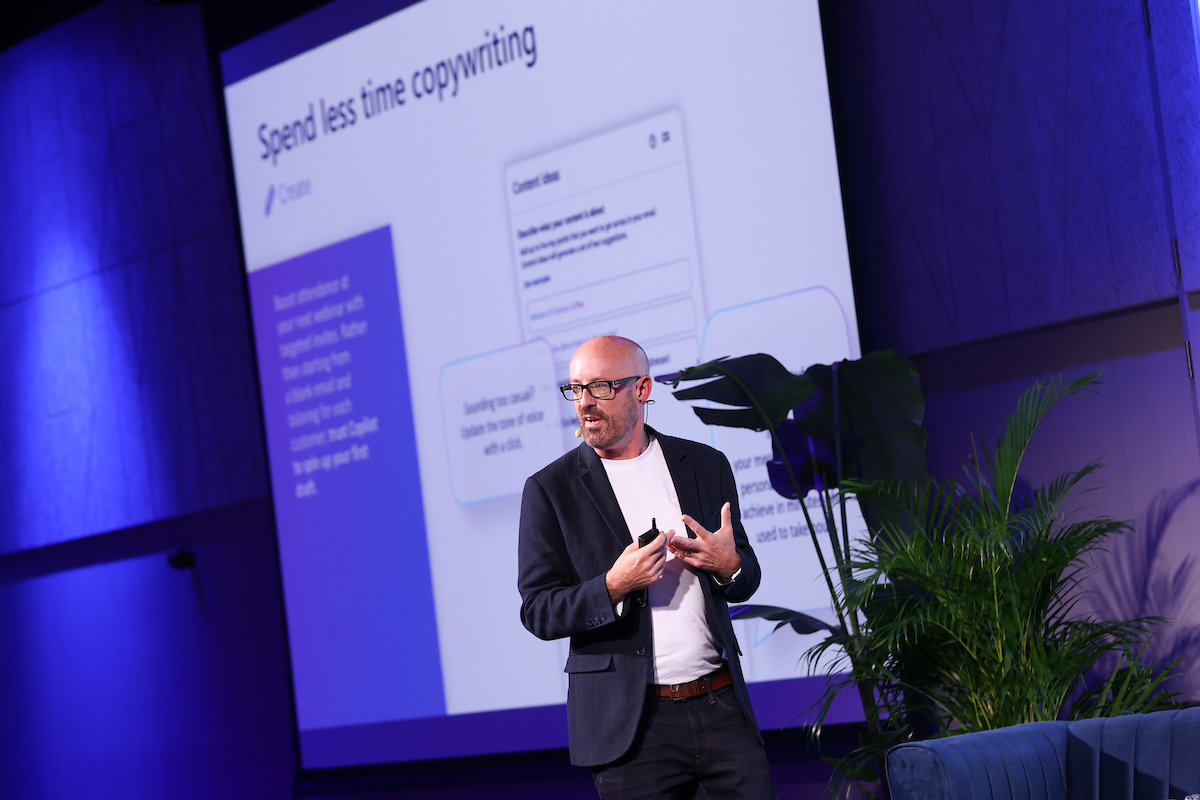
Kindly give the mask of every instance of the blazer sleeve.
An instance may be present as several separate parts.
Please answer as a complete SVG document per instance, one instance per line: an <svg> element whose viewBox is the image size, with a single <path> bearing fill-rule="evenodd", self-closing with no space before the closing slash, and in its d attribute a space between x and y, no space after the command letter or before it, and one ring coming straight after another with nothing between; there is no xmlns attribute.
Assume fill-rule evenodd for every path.
<svg viewBox="0 0 1200 800"><path fill-rule="evenodd" d="M759 586L761 575L760 567L740 518L740 507L735 479L727 458L720 453L720 469L719 498L730 503L731 519L733 527L735 545L741 558L741 571L732 582L724 586L714 582L714 588L723 593L726 600L730 602L739 603L749 600Z"/></svg>
<svg viewBox="0 0 1200 800"><path fill-rule="evenodd" d="M597 574L581 577L571 559L560 520L545 488L534 475L526 481L523 494L519 527L518 568L518 588L522 598L521 619L526 628L541 639L555 639L593 630L612 623L618 616L610 600L605 582L606 568Z"/></svg>

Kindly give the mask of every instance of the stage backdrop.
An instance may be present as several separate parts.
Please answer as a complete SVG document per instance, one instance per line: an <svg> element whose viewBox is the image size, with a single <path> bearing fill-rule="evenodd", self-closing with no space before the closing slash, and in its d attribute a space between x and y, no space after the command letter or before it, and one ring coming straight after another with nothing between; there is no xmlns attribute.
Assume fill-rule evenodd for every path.
<svg viewBox="0 0 1200 800"><path fill-rule="evenodd" d="M226 505L242 498L266 498L265 467L228 187L197 8L111 0L0 55L0 96L12 113L0 130L0 334L8 346L0 365L0 520L6 581L31 561L57 574L0 588L2 792L12 798L290 798L289 701L268 502ZM1194 195L1197 67L1191 1L1149 0L1152 36L1148 41L1137 5L1009 2L1000 16L957 0L849 1L824 5L860 309L867 345L896 344L911 354L947 347L920 360L930 394L931 465L951 473L971 430L997 431L1019 389L1039 374L1107 367L1107 398L1064 407L1029 462L1031 484L1097 455L1108 458L1105 493L1091 495L1098 509L1139 523L1118 608L1177 617L1163 652L1195 644L1194 485L1200 467L1190 443L1196 432L1177 396L1188 391L1180 331L1153 306L1021 336L1009 333L1165 298L1160 271L1172 267L1158 236L1167 207L1174 210L1187 286L1195 289L1196 247L1184 228L1200 218ZM1144 191L1114 206L1111 225L1086 236L1034 235L1027 226L978 240L964 258L943 243L1007 217L1032 199L1053 209L1047 189L1073 180L1097 188L1074 193L1060 218L1072 225L1132 180L1122 160L1145 151L1145 127L1120 119L1124 105L1099 103L1111 95L1143 108L1150 74L1124 52L1153 53L1160 91L1171 198ZM959 123L975 87L1026 115L983 151ZM414 790L396 797L569 797L563 783L506 784ZM197 570L171 572L162 551L196 532L189 519L228 539L197 547ZM1147 246L1136 258L1106 261L1106 247L1145 225ZM927 187L946 162L976 175L946 193ZM83 561L122 559L128 535L150 556L73 571ZM1019 283L1008 259L1014 247L1031 255ZM1067 157L1040 160L1065 143Z"/></svg>

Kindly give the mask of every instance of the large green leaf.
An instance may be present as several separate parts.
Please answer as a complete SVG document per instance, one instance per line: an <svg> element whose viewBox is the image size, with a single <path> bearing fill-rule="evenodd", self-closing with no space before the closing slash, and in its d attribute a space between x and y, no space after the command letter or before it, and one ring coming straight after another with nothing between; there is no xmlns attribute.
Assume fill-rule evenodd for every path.
<svg viewBox="0 0 1200 800"><path fill-rule="evenodd" d="M919 478L927 474L925 450L926 433L923 427L924 401L916 366L893 349L869 353L861 359L840 361L836 366L816 365L806 371L821 402L811 402L796 410L794 416L801 431L824 442L833 450L838 444L837 436L840 431L844 475L865 480L896 478ZM836 431L835 426L834 380L837 384Z"/></svg>
<svg viewBox="0 0 1200 800"><path fill-rule="evenodd" d="M708 424L764 430L777 425L797 405L812 393L812 382L808 378L791 373L773 357L762 353L734 358L722 358L666 376L658 376L656 380L676 386L681 382L708 379L706 383L675 391L673 395L682 400L704 400L728 406L737 406L738 410L695 408L697 415Z"/></svg>
<svg viewBox="0 0 1200 800"><path fill-rule="evenodd" d="M676 387L682 382L707 380L701 384L673 391L679 400L705 400L730 408L695 407L694 412L707 424L763 430L777 427L790 412L799 431L826 444L830 453L841 452L843 475L864 479L918 477L926 474L924 417L924 402L915 365L893 350L872 353L860 359L810 367L802 376L791 373L774 358L764 354L719 359L656 379ZM790 461L803 461L803 455L786 454ZM838 407L834 409L836 375Z"/></svg>

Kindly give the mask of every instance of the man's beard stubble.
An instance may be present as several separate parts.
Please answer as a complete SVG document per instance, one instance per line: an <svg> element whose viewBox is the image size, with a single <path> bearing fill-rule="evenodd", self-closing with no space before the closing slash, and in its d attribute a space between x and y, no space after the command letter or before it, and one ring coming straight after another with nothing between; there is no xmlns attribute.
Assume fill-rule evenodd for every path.
<svg viewBox="0 0 1200 800"><path fill-rule="evenodd" d="M610 416L600 411L596 405L592 405L580 408L578 413L580 426L583 431L582 437L585 444L594 448L604 449L611 444L614 437L613 423ZM587 428L584 424L583 416L598 417L601 421L601 426L594 429Z"/></svg>
<svg viewBox="0 0 1200 800"><path fill-rule="evenodd" d="M584 443L591 447L603 450L609 449L618 443L621 438L629 431L625 429L631 426L627 423L624 427L620 418L601 410L595 403L579 408L578 415ZM583 416L591 416L599 419L601 423L599 427L592 429L583 426Z"/></svg>

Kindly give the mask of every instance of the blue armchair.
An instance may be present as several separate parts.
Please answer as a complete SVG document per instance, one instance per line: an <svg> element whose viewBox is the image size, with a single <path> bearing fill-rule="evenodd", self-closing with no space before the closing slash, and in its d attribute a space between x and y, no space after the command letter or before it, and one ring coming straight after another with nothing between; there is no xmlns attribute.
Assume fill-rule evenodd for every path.
<svg viewBox="0 0 1200 800"><path fill-rule="evenodd" d="M893 800L1180 800L1200 790L1200 707L1147 714L1074 721L1038 722L896 746L887 753L888 780Z"/></svg>

